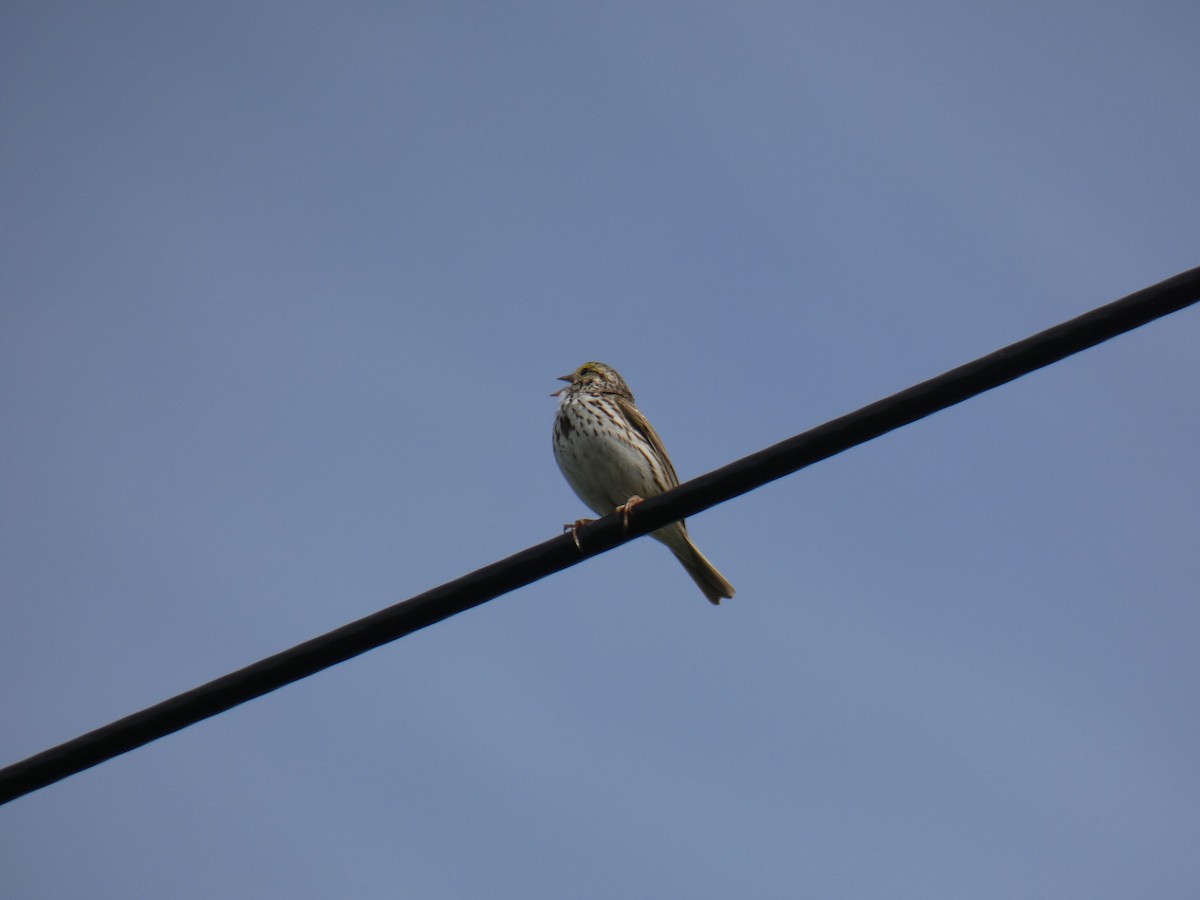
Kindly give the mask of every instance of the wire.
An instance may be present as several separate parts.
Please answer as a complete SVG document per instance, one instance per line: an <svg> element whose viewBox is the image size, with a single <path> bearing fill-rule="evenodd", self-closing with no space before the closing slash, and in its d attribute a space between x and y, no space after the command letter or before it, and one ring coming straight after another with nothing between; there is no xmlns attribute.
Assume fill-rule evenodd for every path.
<svg viewBox="0 0 1200 900"><path fill-rule="evenodd" d="M281 687L583 561L676 520L684 518L1157 319L1200 301L1200 268L1195 268L1097 309L699 477L639 505L625 532L619 516L609 515L579 530L581 549L564 534L45 751L0 770L0 805Z"/></svg>

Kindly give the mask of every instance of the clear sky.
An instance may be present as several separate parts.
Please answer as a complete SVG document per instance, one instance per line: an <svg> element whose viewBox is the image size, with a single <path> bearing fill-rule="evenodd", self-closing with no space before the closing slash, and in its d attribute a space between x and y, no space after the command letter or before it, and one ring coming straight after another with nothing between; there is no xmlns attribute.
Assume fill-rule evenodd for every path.
<svg viewBox="0 0 1200 900"><path fill-rule="evenodd" d="M1194 3L750 3L7 3L0 15L0 763L8 764L552 536L586 511L556 471L549 444L557 377L594 358L619 368L686 479L1200 263L1200 8ZM712 608L662 546L645 539L0 808L0 894L7 898L947 898L1194 898L1200 890L1199 588L1200 310L1183 312L691 519L693 538L739 590L736 599Z"/></svg>

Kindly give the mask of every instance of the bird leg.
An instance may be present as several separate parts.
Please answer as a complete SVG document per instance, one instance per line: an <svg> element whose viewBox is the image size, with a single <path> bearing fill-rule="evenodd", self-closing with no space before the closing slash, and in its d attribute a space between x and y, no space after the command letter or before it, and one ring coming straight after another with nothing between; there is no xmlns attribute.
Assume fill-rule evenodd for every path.
<svg viewBox="0 0 1200 900"><path fill-rule="evenodd" d="M644 498L634 495L628 499L624 505L617 507L615 511L622 514L623 530L627 533L629 525L630 517L633 508L644 501Z"/></svg>
<svg viewBox="0 0 1200 900"><path fill-rule="evenodd" d="M580 540L578 536L578 530L582 527L594 521L594 519L583 518L577 520L573 523L563 524L563 531L570 531L573 540L578 550L582 553L582 548Z"/></svg>

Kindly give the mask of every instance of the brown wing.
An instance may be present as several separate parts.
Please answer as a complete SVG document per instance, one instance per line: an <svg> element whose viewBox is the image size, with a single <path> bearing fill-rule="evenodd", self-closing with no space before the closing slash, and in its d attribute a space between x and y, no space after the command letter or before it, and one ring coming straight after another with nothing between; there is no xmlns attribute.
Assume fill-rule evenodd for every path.
<svg viewBox="0 0 1200 900"><path fill-rule="evenodd" d="M670 488L679 485L678 477L664 446L659 436L647 419L634 404L622 396L615 397L618 406L629 425L647 440L662 462Z"/></svg>

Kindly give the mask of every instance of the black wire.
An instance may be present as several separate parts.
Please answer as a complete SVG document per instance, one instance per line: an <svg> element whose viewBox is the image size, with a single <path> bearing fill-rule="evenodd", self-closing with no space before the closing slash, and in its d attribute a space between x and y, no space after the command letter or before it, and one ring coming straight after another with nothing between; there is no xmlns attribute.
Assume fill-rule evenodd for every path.
<svg viewBox="0 0 1200 900"><path fill-rule="evenodd" d="M610 515L579 530L582 550L565 534L143 710L0 770L0 803L4 803L410 633L464 611L661 527L741 494L1194 303L1200 300L1200 268L1196 268L1095 310L697 478L639 505L625 533L618 516Z"/></svg>

